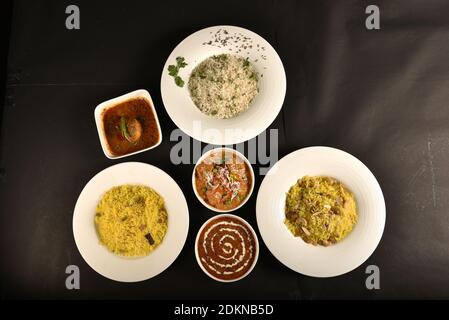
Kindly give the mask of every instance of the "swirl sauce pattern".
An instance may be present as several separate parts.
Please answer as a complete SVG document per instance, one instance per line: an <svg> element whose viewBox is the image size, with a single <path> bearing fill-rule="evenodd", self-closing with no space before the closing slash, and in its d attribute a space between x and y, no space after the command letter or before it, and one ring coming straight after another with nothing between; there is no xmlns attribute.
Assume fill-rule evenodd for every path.
<svg viewBox="0 0 449 320"><path fill-rule="evenodd" d="M224 280L235 280L245 275L252 267L255 261L257 246L252 232L246 223L233 217L226 216L224 217L218 217L212 220L204 227L199 236L197 244L198 253L202 266L214 277Z"/></svg>

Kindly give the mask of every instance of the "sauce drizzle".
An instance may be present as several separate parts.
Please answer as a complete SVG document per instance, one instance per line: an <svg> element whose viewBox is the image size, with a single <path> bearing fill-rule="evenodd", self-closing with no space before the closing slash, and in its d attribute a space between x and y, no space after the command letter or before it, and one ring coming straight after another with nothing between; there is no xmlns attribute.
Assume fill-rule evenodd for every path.
<svg viewBox="0 0 449 320"><path fill-rule="evenodd" d="M208 273L217 278L224 280L235 280L245 275L252 267L255 262L258 250L254 236L247 224L236 218L228 216L218 217L212 220L204 227L199 236L197 244L198 253L202 266L206 269Z"/></svg>

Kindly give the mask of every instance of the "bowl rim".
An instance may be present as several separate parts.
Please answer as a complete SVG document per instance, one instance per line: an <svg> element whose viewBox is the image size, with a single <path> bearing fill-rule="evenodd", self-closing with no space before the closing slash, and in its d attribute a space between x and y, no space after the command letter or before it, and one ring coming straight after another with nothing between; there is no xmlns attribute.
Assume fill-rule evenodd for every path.
<svg viewBox="0 0 449 320"><path fill-rule="evenodd" d="M195 254L196 260L203 272L211 278L217 281L225 283L234 282L241 280L246 277L252 272L256 265L258 261L260 246L257 235L254 229L251 224L241 217L237 215L228 213L222 213L224 214L219 214L209 218L202 224L197 233L195 240ZM199 237L201 233L208 223L215 219L221 218L223 217L229 217L234 218L240 221L246 225L250 230L255 240L256 251L255 258L251 266L246 273L239 277L234 279L227 280L218 278L209 273L204 267L201 262L199 257L198 250L198 243Z"/></svg>
<svg viewBox="0 0 449 320"><path fill-rule="evenodd" d="M217 147L203 153L203 154L197 161L194 167L192 174L192 187L195 195L200 202L207 208L218 213L228 213L237 210L243 206L248 201L252 194L254 190L255 182L255 174L252 166L248 159L239 151L231 148L225 147ZM204 159L208 157L211 153L219 151L219 150L223 150L237 154L247 165L250 169L251 181L251 185L250 190L245 198L237 207L230 209L226 210L222 209L218 209L212 206L205 201L201 197L196 189L195 180L195 174L197 167Z"/></svg>
<svg viewBox="0 0 449 320"><path fill-rule="evenodd" d="M95 107L94 112L94 117L98 134L98 135L103 152L107 158L112 159L118 159L126 157L150 150L160 145L163 139L162 132L159 120L152 98L150 94L147 90L143 89L138 89L128 93L118 96L102 102ZM144 98L150 105L152 111L154 115L159 136L157 143L149 147L126 154L118 156L113 155L110 151L108 145L104 130L103 121L103 112L108 109L120 103L130 99L138 97Z"/></svg>

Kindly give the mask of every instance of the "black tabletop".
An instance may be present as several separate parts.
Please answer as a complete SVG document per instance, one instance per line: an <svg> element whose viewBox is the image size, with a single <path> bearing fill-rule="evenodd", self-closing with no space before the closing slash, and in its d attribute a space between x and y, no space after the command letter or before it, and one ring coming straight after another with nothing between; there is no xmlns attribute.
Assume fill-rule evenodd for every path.
<svg viewBox="0 0 449 320"><path fill-rule="evenodd" d="M15 1L11 29L6 95L2 123L0 171L1 253L1 298L192 298L310 299L333 298L449 298L449 125L449 3L444 0L362 1L358 0L322 1L161 1ZM163 107L160 92L160 79L164 63L172 50L182 39L199 29L214 25L235 25L250 29L270 42L282 59L287 74L287 95L281 112L269 128L278 130L278 158L300 148L317 145L336 147L354 155L367 165L378 179L385 196L387 211L383 238L373 255L357 269L339 277L320 279L297 274L278 261L261 241L259 261L251 274L240 282L225 284L209 279L197 265L193 244L198 229L213 213L198 203L191 186L192 165L175 165L170 162L170 150L177 143L168 138L176 127ZM88 266L77 250L72 231L72 220L74 205L83 187L96 173L109 166L126 161L139 161L157 166L173 177L183 190L189 204L190 228L184 249L174 263L164 272L149 280L137 283L121 283L106 279ZM152 94L165 138L158 148L125 159L109 160L104 156L99 143L93 116L94 107L104 100L141 88L147 89ZM257 175L254 195L237 213L257 228L255 213L256 193L264 176ZM380 7L380 30L367 30L365 9L370 3ZM80 30L67 30L65 8L74 3L80 8ZM65 268L76 264L80 270L80 290L67 290ZM368 265L377 265L380 271L380 290L368 290L365 285Z"/></svg>

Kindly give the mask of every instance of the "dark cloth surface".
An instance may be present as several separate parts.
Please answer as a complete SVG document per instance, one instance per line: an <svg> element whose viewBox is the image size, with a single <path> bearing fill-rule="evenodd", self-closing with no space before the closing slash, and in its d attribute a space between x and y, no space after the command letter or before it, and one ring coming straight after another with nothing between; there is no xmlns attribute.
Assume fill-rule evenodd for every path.
<svg viewBox="0 0 449 320"><path fill-rule="evenodd" d="M69 31L64 26L68 1L16 1L12 20L5 105L2 122L0 173L1 298L192 298L310 299L353 298L380 299L403 298L449 298L449 15L449 2L445 0L364 1L358 0L322 1L159 1L77 1L81 11L81 30ZM377 250L363 265L348 274L328 279L315 279L295 273L277 261L260 239L261 246L258 264L250 276L236 283L224 284L209 279L196 264L193 246L197 230L212 214L196 200L191 185L192 165L172 165L168 154L174 143L168 137L175 126L163 107L160 94L160 77L164 63L173 48L186 36L204 27L221 24L242 26L259 34L271 43L282 59L287 75L287 93L282 111L270 127L279 130L279 158L299 148L321 144L342 149L357 157L371 169L383 189L387 208L385 232ZM131 284L111 281L96 273L84 262L75 245L72 230L73 209L79 193L92 176L108 166L124 161L139 161L156 165L176 179L188 200L190 215L189 235L180 256L165 272L150 280ZM150 91L158 110L164 137L162 145L151 151L117 161L107 159L101 151L92 112L97 103L141 87ZM80 266L82 290L65 289L65 267L70 264ZM264 176L257 176L254 195L238 213L257 229L255 214L256 193ZM368 31L365 26L367 4L378 4L381 14L381 30ZM380 290L367 290L365 269L370 263L380 267Z"/></svg>

